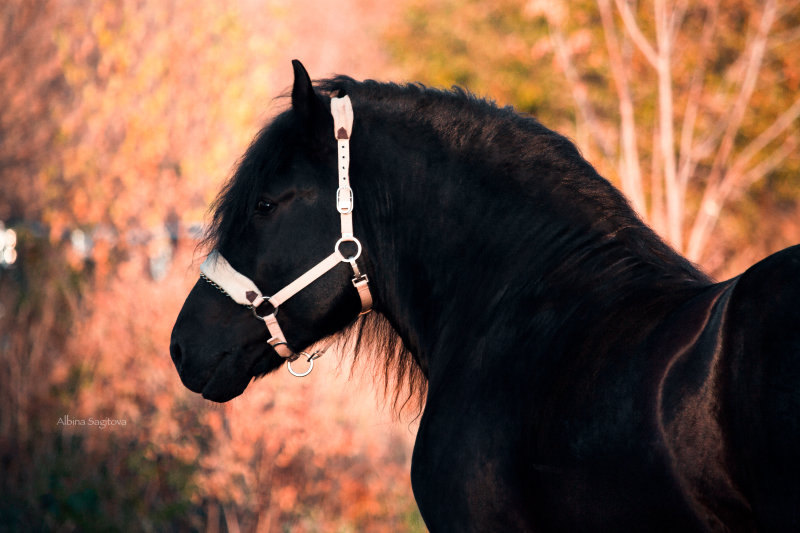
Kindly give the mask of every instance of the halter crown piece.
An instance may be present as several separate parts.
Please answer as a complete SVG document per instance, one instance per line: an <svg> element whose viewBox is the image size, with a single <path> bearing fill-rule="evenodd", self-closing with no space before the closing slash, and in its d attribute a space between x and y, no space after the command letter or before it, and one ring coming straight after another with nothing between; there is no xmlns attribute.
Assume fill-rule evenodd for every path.
<svg viewBox="0 0 800 533"><path fill-rule="evenodd" d="M336 242L332 253L313 267L271 296L264 296L252 280L235 270L217 250L212 251L201 266L201 276L236 302L252 309L255 316L264 321L271 337L267 341L281 357L287 359L289 371L296 376L301 377L309 374L313 368L313 361L321 355L320 350L311 354L304 352L296 354L289 347L277 319L279 306L343 261L349 263L353 271L352 281L361 301L361 315L370 312L372 305L372 297L369 289L367 275L360 272L356 262L361 253L361 244L353 234L352 214L354 205L353 196L348 174L350 153L349 146L353 122L353 109L349 96L331 99L331 109L334 125L334 134L338 147L338 186L336 194L336 208L340 214L341 236ZM303 373L296 373L290 364L304 354L309 362L309 368ZM356 254L346 258L339 248L343 242L353 242L356 246ZM272 313L261 317L255 310L266 300L274 307Z"/></svg>

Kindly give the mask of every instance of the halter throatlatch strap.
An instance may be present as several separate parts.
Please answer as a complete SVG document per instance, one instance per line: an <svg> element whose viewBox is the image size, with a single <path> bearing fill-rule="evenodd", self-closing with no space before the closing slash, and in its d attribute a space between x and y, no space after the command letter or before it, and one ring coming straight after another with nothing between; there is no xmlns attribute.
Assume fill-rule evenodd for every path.
<svg viewBox="0 0 800 533"><path fill-rule="evenodd" d="M331 254L293 281L271 296L264 296L252 280L235 270L219 252L213 250L201 266L203 276L238 303L250 307L258 318L264 321L270 334L268 342L280 356L286 358L290 363L299 357L289 347L277 319L278 307L343 261L350 263L353 273L352 283L357 291L361 304L361 315L370 312L373 302L366 275L360 272L356 262L361 253L361 244L353 235L352 215L354 204L353 193L349 179L350 140L354 117L351 101L348 96L330 99L337 148L338 185L336 195L336 206L341 222L341 238L337 241ZM357 248L356 254L348 258L339 250L342 242L353 242ZM257 308L266 300L273 306L273 312L265 316L258 315ZM319 356L316 352L307 359L313 365L313 359ZM306 375L311 369L304 374L296 374L290 366L289 370L295 375Z"/></svg>

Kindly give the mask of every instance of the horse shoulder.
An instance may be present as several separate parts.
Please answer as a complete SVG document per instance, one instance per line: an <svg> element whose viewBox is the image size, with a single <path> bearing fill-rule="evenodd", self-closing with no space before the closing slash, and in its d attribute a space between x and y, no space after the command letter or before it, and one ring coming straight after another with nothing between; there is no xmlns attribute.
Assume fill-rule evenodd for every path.
<svg viewBox="0 0 800 533"><path fill-rule="evenodd" d="M686 302L664 321L659 344L655 351L665 363L658 387L658 429L666 451L669 468L679 485L682 498L705 528L712 530L724 529L726 524L738 524L745 529L754 525L748 501L731 470L730 452L736 447L730 442L730 430L726 423L731 355L725 339L726 334L733 326L730 305L736 291L738 279L709 287Z"/></svg>
<svg viewBox="0 0 800 533"><path fill-rule="evenodd" d="M430 393L420 425L412 459L412 486L416 500L425 522L432 531L529 531L533 529L525 510L531 507L525 496L519 467L514 459L518 456L520 444L518 422L508 410L508 404L504 401L481 402L481 387L450 387ZM463 396L462 391L470 392L468 396Z"/></svg>

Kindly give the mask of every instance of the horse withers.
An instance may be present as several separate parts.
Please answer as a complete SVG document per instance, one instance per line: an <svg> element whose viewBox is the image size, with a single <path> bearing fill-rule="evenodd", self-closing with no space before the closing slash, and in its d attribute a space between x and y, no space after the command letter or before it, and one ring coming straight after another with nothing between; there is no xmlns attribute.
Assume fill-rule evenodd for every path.
<svg viewBox="0 0 800 533"><path fill-rule="evenodd" d="M532 119L457 90L445 91L337 77L314 84L297 61L290 106L258 134L215 203L207 241L212 251L174 326L170 352L185 386L219 403L241 394L251 381L288 363L310 364L318 354L304 349L340 332L375 338L384 349L363 355L384 359L386 371L424 405L412 461L412 485L423 519L432 531L800 531L800 246L774 254L733 279L717 284L666 244L637 217L623 196L585 161L571 142Z"/></svg>

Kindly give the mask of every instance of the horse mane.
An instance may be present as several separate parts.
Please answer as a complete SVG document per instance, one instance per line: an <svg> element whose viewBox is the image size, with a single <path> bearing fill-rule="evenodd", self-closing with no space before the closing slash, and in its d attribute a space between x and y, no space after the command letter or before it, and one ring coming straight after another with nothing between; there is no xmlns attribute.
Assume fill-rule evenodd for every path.
<svg viewBox="0 0 800 533"><path fill-rule="evenodd" d="M378 82L373 80L357 81L345 75L317 81L317 91L330 96L350 95L357 115L397 119L421 125L416 131L433 130L445 148L461 152L467 147L490 165L506 170L509 177L525 190L541 188L542 184L528 169L547 162L558 177L557 183L547 185L573 208L579 208L593 218L592 229L601 236L592 240L579 240L573 235L563 237L571 254L563 259L559 272L567 276L589 271L595 280L605 280L602 289L611 301L621 302L635 296L639 287L652 286L669 295L672 288L704 286L713 280L668 245L640 219L621 192L596 172L571 140L545 127L531 116L519 113L510 106L500 107L493 101L476 95L460 87L445 89L431 88L419 83L399 84ZM396 385L407 385L395 390L395 406L402 397L401 390L407 391L406 401L413 400L421 409L427 384L421 369L385 320L361 321L350 333L360 340L365 336L378 340L385 352L393 355L385 361L384 386L390 389L392 372ZM634 281L623 291L614 282L623 278Z"/></svg>
<svg viewBox="0 0 800 533"><path fill-rule="evenodd" d="M499 165L524 190L543 187L525 172L526 166L547 164L549 173L559 178L551 186L551 192L560 194L577 208L592 215L592 229L602 236L590 242L570 242L575 252L565 263L572 266L581 263L599 277L610 281L634 273L644 282L666 287L670 284L705 284L711 281L705 274L661 240L634 212L622 194L594 170L570 140L540 124L536 119L457 87L447 90L430 88L418 83L401 84L355 80L344 75L315 82L321 95L352 97L357 116L360 109L367 109L370 115L395 117L433 129L445 145L455 149L473 148L490 165ZM212 219L201 245L210 248L221 248L241 235L253 204L250 200L257 192L260 178L278 168L290 139L284 134L287 128L297 131L290 113L282 113L258 133L238 163L234 172L211 206ZM356 361L368 360L374 368L382 366L384 395L393 395L392 405L397 413L405 407L421 413L427 389L427 380L422 369L384 316L370 312L339 334L339 345L350 349ZM598 267L597 256L617 252L623 247L630 254ZM377 352L382 358L362 357ZM625 296L614 294L614 300Z"/></svg>
<svg viewBox="0 0 800 533"><path fill-rule="evenodd" d="M545 127L532 116L518 112L511 106L500 107L492 100L480 97L458 86L447 89L430 88L420 83L396 84L371 80L357 81L347 76L338 76L316 82L318 89L327 95L351 95L356 103L367 103L371 113L383 115L402 115L404 119L430 125L446 145L455 149L462 149L466 146L479 152L488 162L504 169L513 166L507 174L524 188L542 187L525 168L546 162L558 176L558 183L551 192L565 193L570 203L576 203L599 220L605 233L598 245L603 246L612 241L623 240L633 254L675 280L704 283L713 282L704 272L669 246L639 218L622 193L596 171L570 139ZM607 272L613 278L616 272Z"/></svg>
<svg viewBox="0 0 800 533"><path fill-rule="evenodd" d="M337 343L343 354L352 353L353 361L351 376L359 367L366 371L372 370L383 374L382 391L384 398L391 399L390 403L395 414L400 415L404 410L419 417L424 406L428 381L416 359L387 319L381 313L371 312L359 318L337 335L338 339ZM374 354L382 354L378 359Z"/></svg>

